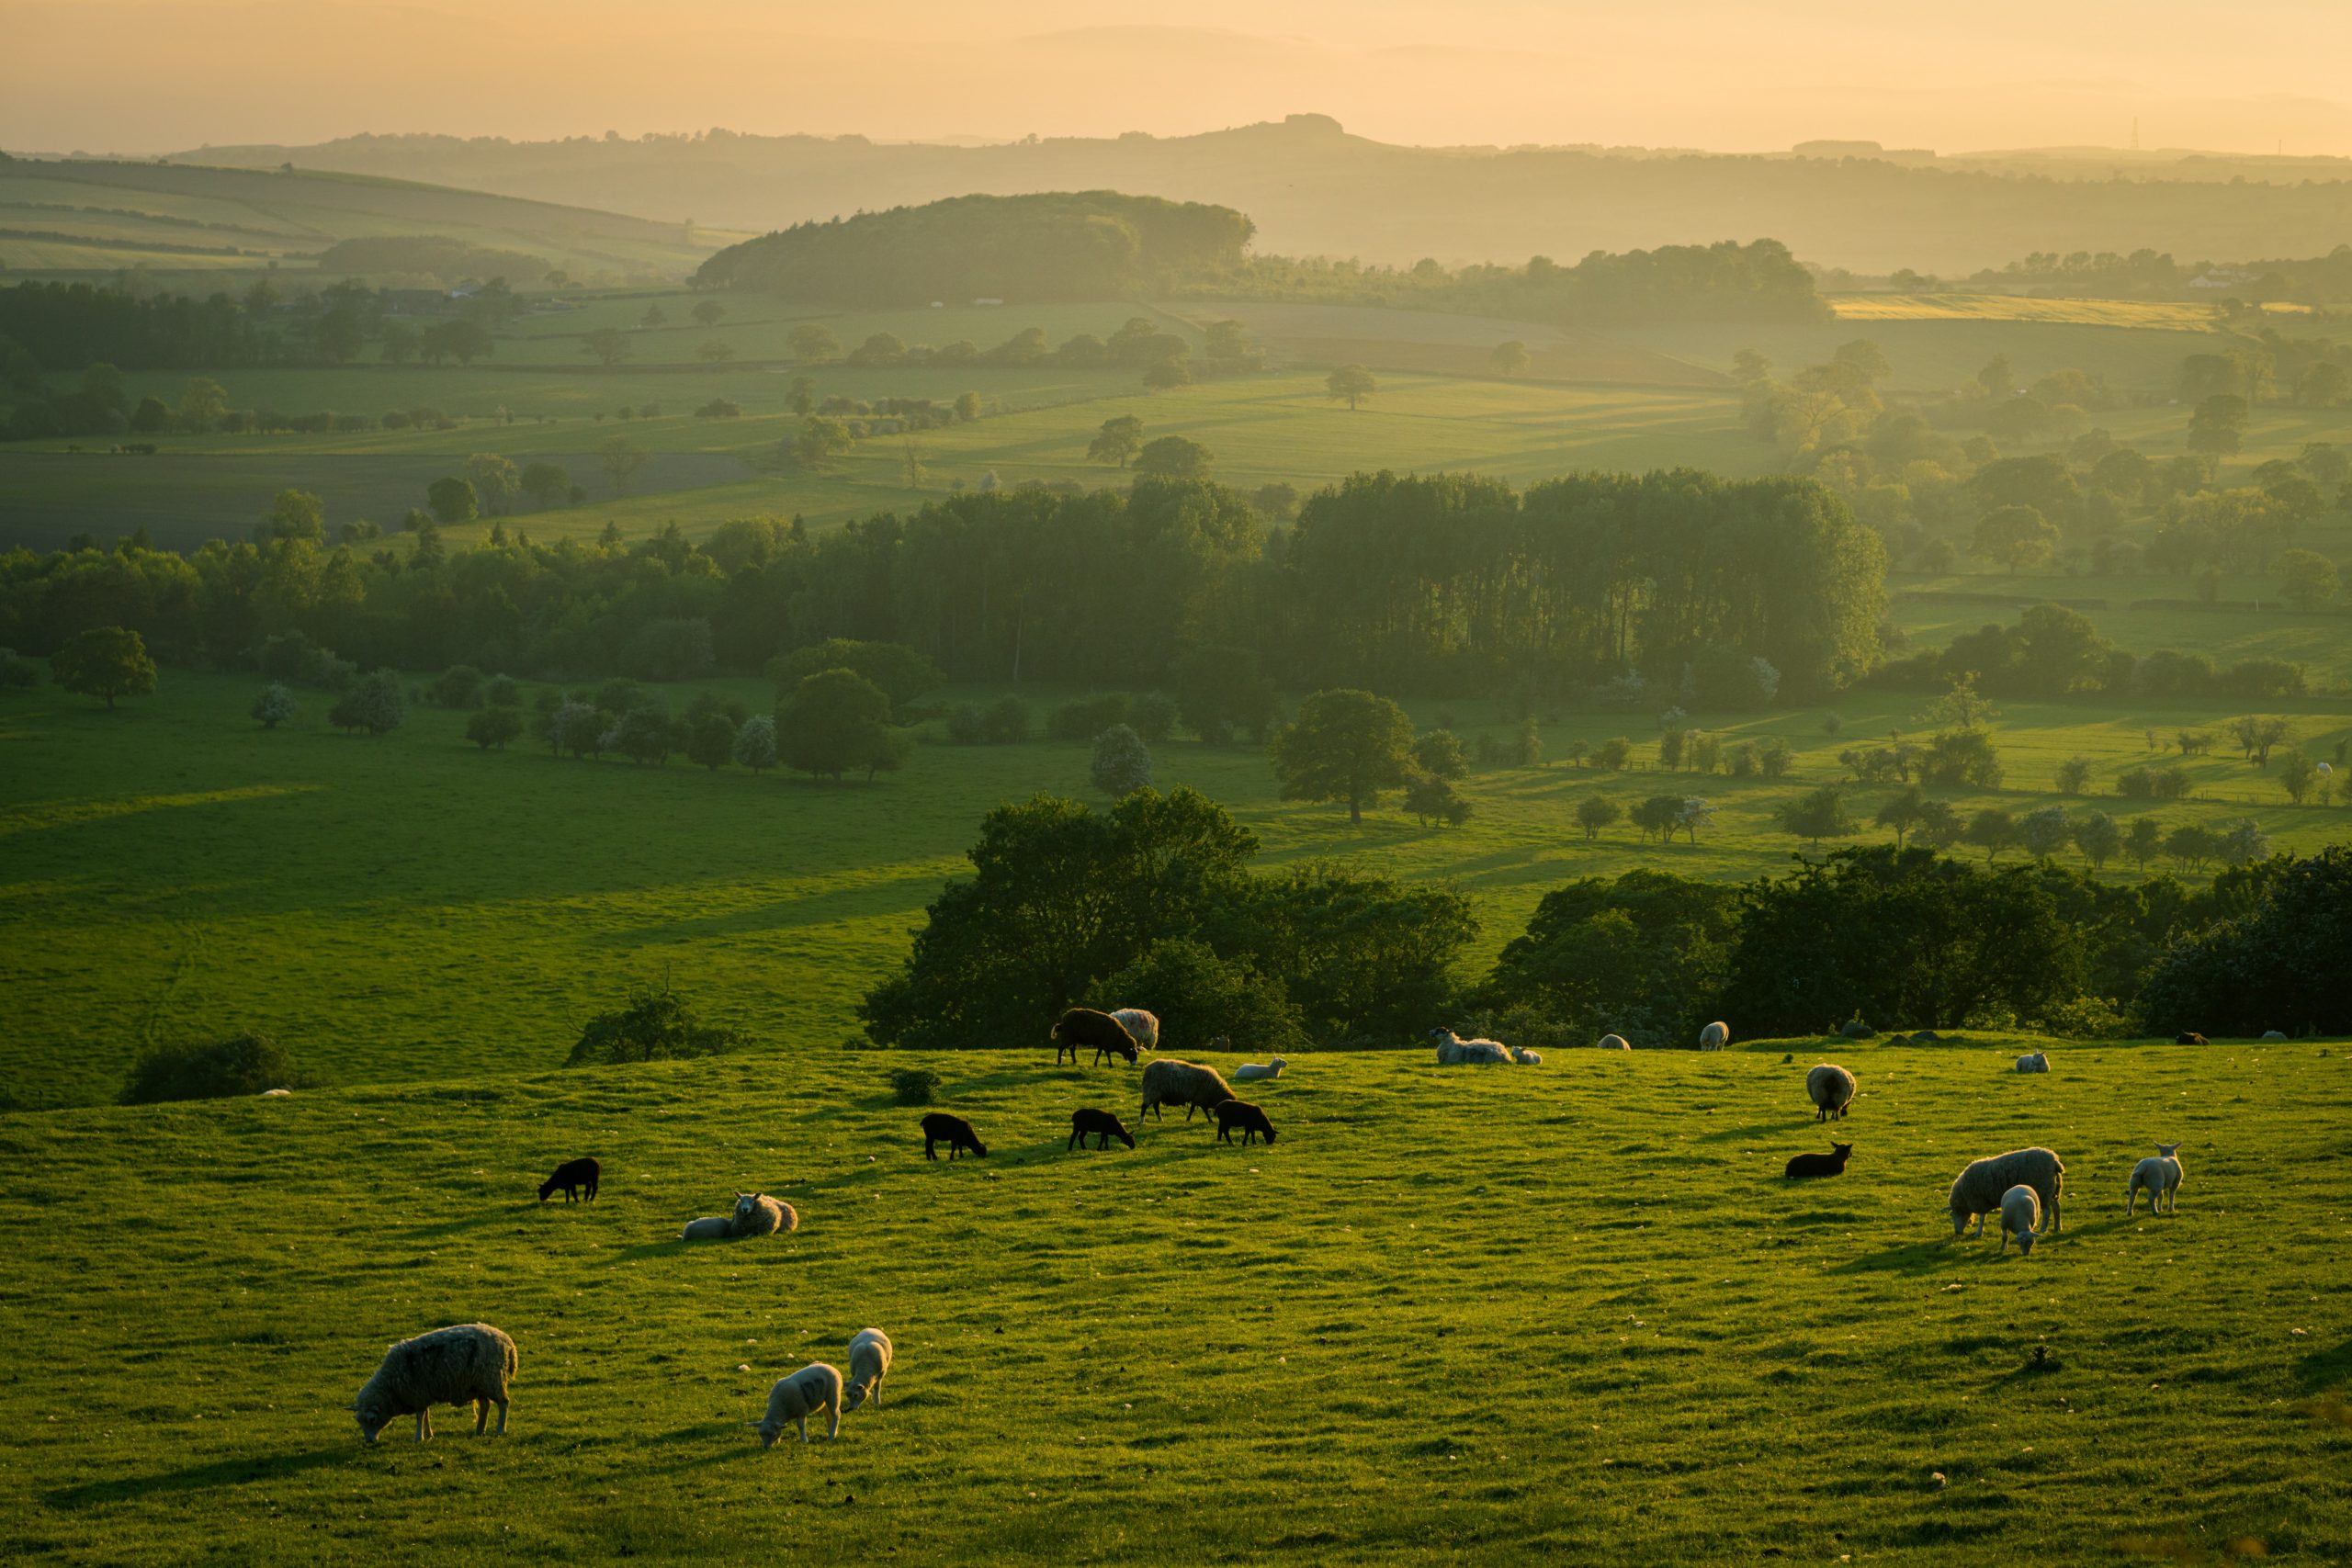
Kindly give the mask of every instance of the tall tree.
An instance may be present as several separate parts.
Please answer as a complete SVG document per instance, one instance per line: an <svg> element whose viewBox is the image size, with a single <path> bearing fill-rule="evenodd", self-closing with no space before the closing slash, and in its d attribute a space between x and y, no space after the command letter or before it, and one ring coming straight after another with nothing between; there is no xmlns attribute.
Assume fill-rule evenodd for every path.
<svg viewBox="0 0 2352 1568"><path fill-rule="evenodd" d="M50 657L53 681L67 691L103 698L110 710L119 697L153 692L157 683L157 669L139 632L119 626L97 626L78 632Z"/></svg>
<svg viewBox="0 0 2352 1568"><path fill-rule="evenodd" d="M1345 401L1351 412L1357 409L1362 401L1374 396L1377 389L1376 378L1369 369L1361 364L1349 364L1333 370L1326 378L1327 395L1333 400Z"/></svg>
<svg viewBox="0 0 2352 1568"><path fill-rule="evenodd" d="M1315 692L1302 703L1296 720L1276 731L1269 745L1283 799L1345 802L1352 823L1360 825L1364 806L1375 803L1381 790L1401 786L1412 766L1413 726L1404 711L1390 700L1358 689Z"/></svg>

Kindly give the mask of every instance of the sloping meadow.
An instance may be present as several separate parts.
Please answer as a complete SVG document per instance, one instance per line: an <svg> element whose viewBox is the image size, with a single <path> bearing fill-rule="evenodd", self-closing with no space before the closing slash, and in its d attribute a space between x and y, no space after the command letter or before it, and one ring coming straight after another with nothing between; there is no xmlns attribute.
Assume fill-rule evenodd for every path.
<svg viewBox="0 0 2352 1568"><path fill-rule="evenodd" d="M1246 1087L1280 1132L1272 1146L1222 1146L1197 1119L1143 1124L1136 1152L1066 1153L1069 1111L1096 1104L1133 1120L1136 1070L1052 1068L1044 1050L937 1058L943 1106L976 1122L989 1157L926 1164L911 1109L886 1092L901 1055L837 1051L192 1105L0 1117L0 1306L16 1352L0 1364L0 1554L72 1562L313 1562L367 1553L461 1562L534 1560L1470 1561L1523 1549L1589 1561L2122 1561L2262 1550L2288 1561L2339 1558L2352 1540L2345 1467L2352 1317L2342 1294L2352 1080L2341 1045L2100 1046L1975 1038L1935 1047L1771 1043L1719 1054L1554 1052L1541 1067L1438 1069L1424 1052L1296 1058L1278 1080ZM476 1440L454 1410L421 1450L398 1422L367 1450L344 1407L392 1339L477 1318L512 1333L522 1357L508 1437ZM2066 1158L2065 1226L2027 1258L1951 1239L1944 1190L1967 1158L2041 1142ZM898 1343L885 1404L847 1416L839 1441L762 1450L749 1429L770 1383L871 1324ZM678 1227L755 1187L797 1206L797 1235L687 1247ZM2157 1140L2186 1142L2179 1216L2122 1218L2125 1179ZM1854 1069L1862 1091L1844 1124L1816 1126L1802 1078L1825 1055ZM537 1181L582 1153L605 1169L595 1204L537 1203ZM1781 1164L1836 1135L1857 1145L1844 1177L1786 1184ZM2012 1072L2017 1051L2048 1043L2049 1076Z"/></svg>

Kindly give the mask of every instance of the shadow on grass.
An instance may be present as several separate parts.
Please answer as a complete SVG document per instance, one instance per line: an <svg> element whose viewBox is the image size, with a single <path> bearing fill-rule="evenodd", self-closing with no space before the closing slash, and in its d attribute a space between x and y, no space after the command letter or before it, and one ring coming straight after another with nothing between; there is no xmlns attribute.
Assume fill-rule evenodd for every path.
<svg viewBox="0 0 2352 1568"><path fill-rule="evenodd" d="M1892 1272L1917 1275L1945 1271L1968 1255L1957 1249L1948 1236L1895 1246L1853 1258L1826 1270L1832 1274L1860 1274Z"/></svg>
<svg viewBox="0 0 2352 1568"><path fill-rule="evenodd" d="M2347 1339L2332 1348L2315 1350L2298 1360L2296 1370L2301 1392L2308 1395L2352 1381L2352 1339Z"/></svg>
<svg viewBox="0 0 2352 1568"><path fill-rule="evenodd" d="M43 1500L54 1508L74 1509L168 1494L192 1492L255 1482L281 1480L324 1464L346 1461L359 1451L355 1434L354 1443L268 1458L235 1458L147 1476L90 1482L45 1493Z"/></svg>

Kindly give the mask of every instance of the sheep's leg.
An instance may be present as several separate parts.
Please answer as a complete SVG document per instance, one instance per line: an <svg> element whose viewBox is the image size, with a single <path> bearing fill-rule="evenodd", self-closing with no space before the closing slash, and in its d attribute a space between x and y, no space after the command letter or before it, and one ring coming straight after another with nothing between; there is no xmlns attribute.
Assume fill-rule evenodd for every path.
<svg viewBox="0 0 2352 1568"><path fill-rule="evenodd" d="M1075 1147L1081 1134L1074 1131L1066 1144L1066 1152L1069 1152Z"/></svg>
<svg viewBox="0 0 2352 1568"><path fill-rule="evenodd" d="M498 1422L495 1435L503 1437L506 1428L508 1411L508 1400L502 1395L493 1397L498 1410Z"/></svg>
<svg viewBox="0 0 2352 1568"><path fill-rule="evenodd" d="M805 1445L808 1441L807 1430L806 1416L805 1413L797 1418L799 1438Z"/></svg>
<svg viewBox="0 0 2352 1568"><path fill-rule="evenodd" d="M928 1160L936 1160L933 1141L927 1137L925 1144L925 1154Z"/></svg>
<svg viewBox="0 0 2352 1568"><path fill-rule="evenodd" d="M428 1411L421 1410L417 1413L415 1440L419 1445L426 1442L431 1438L431 1427Z"/></svg>
<svg viewBox="0 0 2352 1568"><path fill-rule="evenodd" d="M883 1378L882 1374L877 1374L871 1386L871 1397L875 1407L878 1410L882 1404L881 1395Z"/></svg>
<svg viewBox="0 0 2352 1568"><path fill-rule="evenodd" d="M827 1435L829 1439L838 1439L841 1417L841 1411L837 1402L829 1407L830 1421Z"/></svg>
<svg viewBox="0 0 2352 1568"><path fill-rule="evenodd" d="M486 1396L477 1396L473 1402L477 1414L477 1420L474 1431L476 1438L483 1435L487 1427L490 1402Z"/></svg>

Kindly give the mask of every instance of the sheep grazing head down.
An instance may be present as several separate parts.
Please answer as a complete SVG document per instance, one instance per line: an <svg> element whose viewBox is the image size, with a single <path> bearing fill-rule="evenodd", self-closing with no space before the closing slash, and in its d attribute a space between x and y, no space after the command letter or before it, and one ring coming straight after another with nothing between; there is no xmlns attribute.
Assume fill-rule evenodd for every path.
<svg viewBox="0 0 2352 1568"><path fill-rule="evenodd" d="M374 1443L384 1427L392 1419L396 1413L377 1403L371 1401L364 1404L356 1402L351 1407L366 1442Z"/></svg>

